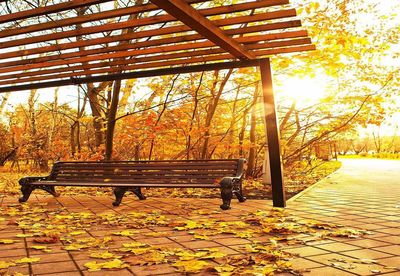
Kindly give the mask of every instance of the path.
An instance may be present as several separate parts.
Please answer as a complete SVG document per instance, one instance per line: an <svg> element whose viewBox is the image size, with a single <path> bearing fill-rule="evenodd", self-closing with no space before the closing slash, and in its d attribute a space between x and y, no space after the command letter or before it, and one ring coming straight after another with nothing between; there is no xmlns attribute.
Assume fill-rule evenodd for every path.
<svg viewBox="0 0 400 276"><path fill-rule="evenodd" d="M312 268L308 275L369 275L373 274L400 275L400 270L393 271L391 267L400 267L400 161L390 160L364 159L342 159L342 168L300 195L288 202L288 208L292 214L307 218L345 225L350 227L370 230L374 234L358 239L352 240L337 238L336 240L319 242L305 246L289 249L288 252L299 253L301 257L295 266ZM376 260L376 264L367 264L372 260ZM321 264L328 265L322 267Z"/></svg>

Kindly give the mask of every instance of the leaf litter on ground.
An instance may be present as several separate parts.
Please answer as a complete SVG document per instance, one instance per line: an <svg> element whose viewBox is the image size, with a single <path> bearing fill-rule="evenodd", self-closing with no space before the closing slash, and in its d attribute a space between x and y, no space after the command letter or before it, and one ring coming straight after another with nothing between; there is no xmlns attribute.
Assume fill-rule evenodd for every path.
<svg viewBox="0 0 400 276"><path fill-rule="evenodd" d="M126 269L130 266L150 266L167 263L181 273L202 273L218 275L267 275L284 272L301 275L302 271L293 268L291 261L296 256L283 250L287 244L302 244L331 237L356 238L370 233L367 231L352 229L313 220L306 220L292 216L286 211L279 209L273 209L269 211L243 212L238 221L226 221L219 216L221 212L196 207L186 203L176 207L185 211L184 216L179 216L168 210L147 212L132 211L124 213L107 212L98 214L86 212L70 212L64 208L49 208L42 204L8 205L0 209L2 222L12 221L14 226L22 230L12 239L0 239L0 246L17 242L21 239L32 238L32 242L38 244L29 246L35 250L39 250L50 254L52 245L60 245L63 250L86 252L88 257L98 259L83 264L90 271ZM174 246L158 246L140 242L140 236L157 238L186 234L194 240L213 240L218 235L246 240L246 245L242 245L243 252L232 255L226 254L218 248L211 248L192 250ZM10 267L17 266L25 263L40 262L39 258L25 258L17 260L4 260L0 262L0 272L4 272ZM108 234L99 236L87 235L92 232L101 231ZM152 230L150 232L141 232L144 228ZM170 230L156 231L157 227Z"/></svg>

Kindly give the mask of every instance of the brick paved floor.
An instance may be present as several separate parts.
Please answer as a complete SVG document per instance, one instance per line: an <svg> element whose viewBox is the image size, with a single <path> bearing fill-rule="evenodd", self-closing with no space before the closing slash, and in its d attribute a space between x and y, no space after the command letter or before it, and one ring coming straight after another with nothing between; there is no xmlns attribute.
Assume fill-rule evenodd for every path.
<svg viewBox="0 0 400 276"><path fill-rule="evenodd" d="M297 217L344 225L352 228L369 230L371 234L356 238L331 237L321 240L311 240L303 244L284 245L284 250L295 255L292 261L294 268L305 270L304 275L400 275L400 185L399 180L400 162L392 161L362 161L344 160L343 168L319 183L288 202L288 213ZM111 206L112 198L101 196L62 196L58 198L42 195L33 195L30 200L29 206L36 208L46 203L44 214L51 217L53 211L63 208L70 212L86 212L99 215L108 213L120 216L133 212L146 212L157 211L176 221L183 219L200 220L205 216L220 221L240 221L243 214L252 214L259 210L270 210L272 203L266 200L249 200L241 205L234 200L231 211L219 212L220 199L194 199L184 198L168 199L150 198L144 201L138 201L132 196L125 198L122 205L116 209ZM88 250L66 251L62 248L65 242L47 245L52 251L48 253L32 249L33 237L15 238L16 234L28 233L7 219L2 220L0 215L0 239L13 239L18 241L11 244L0 244L0 261L11 261L25 257L40 257L40 262L10 267L2 272L12 275L16 273L36 275L180 275L173 266L166 264L160 264L149 266L132 265L126 269L89 272L84 264L93 261L89 256ZM132 230L139 230L131 236L122 236L114 237L114 242L109 248L119 248L124 243L137 241L152 245L188 249L194 251L205 248L215 248L230 256L246 253L245 246L257 240L261 242L269 239L270 235L261 235L253 239L235 237L228 234L221 234L210 236L211 240L194 240L192 235L166 226L155 225L150 227ZM85 230L81 237L104 237L110 234L110 228L99 225ZM17 206L15 197L0 197L0 207ZM112 231L122 231L117 225ZM196 213L196 208L203 211Z"/></svg>

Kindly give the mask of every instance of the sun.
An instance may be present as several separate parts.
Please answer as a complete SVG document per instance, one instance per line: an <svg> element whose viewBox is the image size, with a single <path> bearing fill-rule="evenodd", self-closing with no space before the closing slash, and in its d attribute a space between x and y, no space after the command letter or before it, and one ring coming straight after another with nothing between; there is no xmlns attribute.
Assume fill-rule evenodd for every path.
<svg viewBox="0 0 400 276"><path fill-rule="evenodd" d="M311 104L316 103L326 96L326 82L320 79L308 77L300 78L294 77L289 79L283 80L279 83L274 86L279 96L283 98L291 101L295 100L299 103L307 104Z"/></svg>

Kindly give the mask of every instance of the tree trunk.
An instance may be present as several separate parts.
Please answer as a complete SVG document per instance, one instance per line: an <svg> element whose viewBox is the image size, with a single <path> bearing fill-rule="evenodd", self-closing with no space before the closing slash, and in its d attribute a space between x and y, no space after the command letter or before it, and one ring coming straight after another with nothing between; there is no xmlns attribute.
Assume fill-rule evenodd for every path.
<svg viewBox="0 0 400 276"><path fill-rule="evenodd" d="M204 137L204 141L201 153L201 158L204 159L210 158L212 156L209 156L208 151L210 136L210 128L212 121L214 115L224 88L231 75L234 69L230 69L224 78L222 82L219 87L219 89L217 93L212 99L208 109L207 112L205 127L206 129ZM218 71L216 71L215 74L218 79Z"/></svg>
<svg viewBox="0 0 400 276"><path fill-rule="evenodd" d="M256 103L258 98L259 84L258 82L255 87L255 90L253 95L252 110L251 118L250 131L249 135L251 147L250 148L247 163L247 167L246 176L253 176L253 174L255 170L255 162L257 150L256 141L256 122L257 118L256 109Z"/></svg>
<svg viewBox="0 0 400 276"><path fill-rule="evenodd" d="M113 140L116 121L116 117L119 99L119 97L121 89L121 80L116 80L114 83L112 97L110 106L108 111L107 118L106 144L105 145L105 160L111 160L112 156L113 146Z"/></svg>

